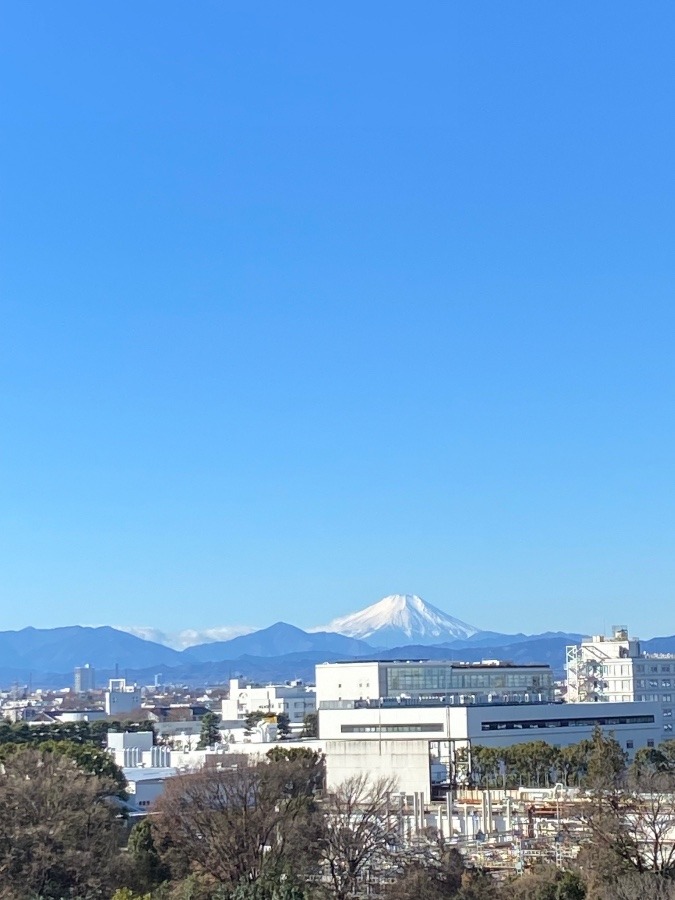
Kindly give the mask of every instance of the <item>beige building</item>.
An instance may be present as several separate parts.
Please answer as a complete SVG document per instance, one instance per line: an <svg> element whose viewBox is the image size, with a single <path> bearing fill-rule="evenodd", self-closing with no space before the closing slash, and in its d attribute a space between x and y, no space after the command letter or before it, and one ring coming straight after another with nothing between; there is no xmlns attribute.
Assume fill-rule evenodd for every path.
<svg viewBox="0 0 675 900"><path fill-rule="evenodd" d="M597 635L586 639L579 645L568 646L566 661L568 703L591 702L628 702L655 703L659 705L661 724L661 739L672 738L675 689L675 655L647 655L642 653L639 639L629 637L627 629L616 627L611 636Z"/></svg>

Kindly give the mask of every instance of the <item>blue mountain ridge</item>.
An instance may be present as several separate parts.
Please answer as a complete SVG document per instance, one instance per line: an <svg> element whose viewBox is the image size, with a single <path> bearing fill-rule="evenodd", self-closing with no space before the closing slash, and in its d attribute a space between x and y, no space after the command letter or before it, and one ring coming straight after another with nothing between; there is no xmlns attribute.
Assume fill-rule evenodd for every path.
<svg viewBox="0 0 675 900"><path fill-rule="evenodd" d="M50 629L25 628L19 631L0 632L0 686L31 681L36 686L65 686L71 683L74 666L90 663L96 670L99 683L118 672L145 683L151 682L155 673L161 672L165 682L198 683L220 683L236 675L259 681L298 679L312 680L317 662L357 659L455 659L469 662L495 658L521 663L550 663L557 675L562 676L566 644L579 642L580 633L548 632L538 635L483 633L437 645L409 644L387 650L370 647L366 642L328 632L309 633L280 621L267 628L231 640L200 645L179 651L108 626L97 627L75 626ZM675 634L641 642L644 652L675 653Z"/></svg>

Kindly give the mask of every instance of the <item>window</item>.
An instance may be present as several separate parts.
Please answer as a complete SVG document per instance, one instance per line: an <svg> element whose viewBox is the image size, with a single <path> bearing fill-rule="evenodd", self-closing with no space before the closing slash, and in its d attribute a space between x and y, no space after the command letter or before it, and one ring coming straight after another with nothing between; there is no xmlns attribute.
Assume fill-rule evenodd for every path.
<svg viewBox="0 0 675 900"><path fill-rule="evenodd" d="M639 664L641 665L636 665L635 668L636 673L643 673L644 671L644 665L643 665Z"/></svg>
<svg viewBox="0 0 675 900"><path fill-rule="evenodd" d="M624 716L614 717L600 716L596 717L592 716L566 719L549 719L510 721L482 721L481 726L482 731L550 728L557 727L581 727L589 725L620 725L653 724L655 720L653 715L638 715L634 716Z"/></svg>
<svg viewBox="0 0 675 900"><path fill-rule="evenodd" d="M671 680L669 679L662 679L662 688L671 688Z"/></svg>
<svg viewBox="0 0 675 900"><path fill-rule="evenodd" d="M427 723L423 724L389 725L384 724L380 726L379 724L367 725L341 725L341 733L345 734L360 733L379 734L425 732L442 732L444 729L442 723Z"/></svg>
<svg viewBox="0 0 675 900"><path fill-rule="evenodd" d="M672 703L672 698L671 700L672 695L670 694L663 694L661 700L662 698L662 702L667 703Z"/></svg>
<svg viewBox="0 0 675 900"><path fill-rule="evenodd" d="M629 749L633 749L634 745L634 744L633 740L630 740L626 741L626 748Z"/></svg>
<svg viewBox="0 0 675 900"><path fill-rule="evenodd" d="M649 671L650 673L654 673L658 672L658 666L656 665L650 665L649 667Z"/></svg>
<svg viewBox="0 0 675 900"><path fill-rule="evenodd" d="M649 679L648 682L648 686L651 690L652 689L658 688L659 684L658 679Z"/></svg>
<svg viewBox="0 0 675 900"><path fill-rule="evenodd" d="M666 731L670 732L674 729L672 723L664 723L663 729Z"/></svg>
<svg viewBox="0 0 675 900"><path fill-rule="evenodd" d="M662 665L661 668L661 672L664 673L669 673L671 670L670 665Z"/></svg>
<svg viewBox="0 0 675 900"><path fill-rule="evenodd" d="M637 679L636 682L636 687L640 689L644 689L645 685L645 679Z"/></svg>
<svg viewBox="0 0 675 900"><path fill-rule="evenodd" d="M673 709L669 708L667 709L663 709L663 717L666 718L671 718L672 716L672 710Z"/></svg>
<svg viewBox="0 0 675 900"><path fill-rule="evenodd" d="M649 739L648 741L647 739L647 747L650 748L654 748L654 741L653 739Z"/></svg>

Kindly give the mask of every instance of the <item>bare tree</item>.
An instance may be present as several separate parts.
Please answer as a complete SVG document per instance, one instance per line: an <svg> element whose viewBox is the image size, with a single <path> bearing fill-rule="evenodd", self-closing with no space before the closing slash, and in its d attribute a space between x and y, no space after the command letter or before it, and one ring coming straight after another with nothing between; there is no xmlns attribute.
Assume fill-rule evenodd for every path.
<svg viewBox="0 0 675 900"><path fill-rule="evenodd" d="M670 775L662 773L651 773L639 777L624 788L596 791L586 807L581 818L588 830L595 845L606 848L620 861L639 873L652 873L662 876L672 876L675 872L675 779Z"/></svg>
<svg viewBox="0 0 675 900"><path fill-rule="evenodd" d="M668 878L651 873L645 873L641 874L634 872L623 876L605 888L602 894L602 900L675 900L675 882Z"/></svg>
<svg viewBox="0 0 675 900"><path fill-rule="evenodd" d="M323 806L324 817L318 842L319 856L326 868L335 897L340 900L357 895L360 881L366 874L376 875L384 868L387 851L398 841L398 819L390 802L390 796L397 784L393 778L380 778L371 782L366 774L351 777L338 786L328 797Z"/></svg>
<svg viewBox="0 0 675 900"><path fill-rule="evenodd" d="M0 897L16 899L40 896L46 900L68 896L86 897L106 895L114 890L119 872L120 821L112 796L119 788L110 780L81 770L73 759L61 754L28 748L5 757L0 772Z"/></svg>
<svg viewBox="0 0 675 900"><path fill-rule="evenodd" d="M306 848L314 810L313 793L316 780L315 767L323 764L317 755L315 766L308 765L307 760L243 761L230 768L208 769L171 779L158 803L152 822L154 842L162 858L175 876L183 877L191 873L208 876L222 884L235 885L243 881L252 882L269 873L280 872L301 854L301 848Z"/></svg>

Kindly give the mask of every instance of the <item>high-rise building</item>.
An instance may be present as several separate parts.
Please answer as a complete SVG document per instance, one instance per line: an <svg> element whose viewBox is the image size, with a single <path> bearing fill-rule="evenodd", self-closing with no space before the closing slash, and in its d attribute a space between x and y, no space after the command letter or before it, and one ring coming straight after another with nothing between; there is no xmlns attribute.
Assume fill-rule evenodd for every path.
<svg viewBox="0 0 675 900"><path fill-rule="evenodd" d="M612 636L596 635L583 640L581 644L567 647L567 702L657 702L661 707L664 738L672 737L675 689L675 654L643 654L638 639L629 637L628 630L623 627L614 627Z"/></svg>
<svg viewBox="0 0 675 900"><path fill-rule="evenodd" d="M84 666L74 668L74 689L76 693L86 693L95 689L95 669L88 664Z"/></svg>

